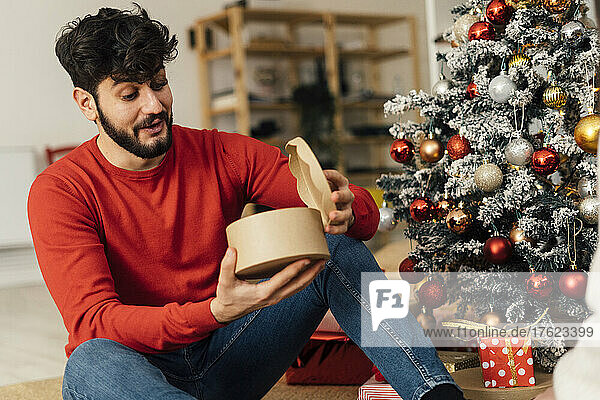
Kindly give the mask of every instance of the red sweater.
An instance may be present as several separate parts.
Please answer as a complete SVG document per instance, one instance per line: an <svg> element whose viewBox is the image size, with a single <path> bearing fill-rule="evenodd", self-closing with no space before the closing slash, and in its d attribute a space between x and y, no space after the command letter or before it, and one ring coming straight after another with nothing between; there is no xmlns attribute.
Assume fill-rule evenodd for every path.
<svg viewBox="0 0 600 400"><path fill-rule="evenodd" d="M255 203L277 208L305 206L297 193L295 179L289 170L286 157L276 148L242 135L173 126L173 144L159 166L147 171L131 171L118 168L107 161L97 147L96 137L84 143L41 173L31 187L28 203L28 215L36 253L45 282L60 311L68 333L67 356L81 343L92 338L108 338L142 352L170 351L203 338L222 325L215 320L208 306L215 295L221 260L227 247L225 226L240 218L245 203ZM356 221L346 235L362 240L371 239L378 225L378 210L370 194L360 187L350 186L355 198L353 209Z"/></svg>

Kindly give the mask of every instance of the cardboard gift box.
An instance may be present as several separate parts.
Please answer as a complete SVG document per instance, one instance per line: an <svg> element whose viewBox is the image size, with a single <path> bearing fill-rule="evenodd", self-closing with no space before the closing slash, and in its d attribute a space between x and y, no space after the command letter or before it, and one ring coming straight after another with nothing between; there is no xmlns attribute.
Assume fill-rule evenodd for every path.
<svg viewBox="0 0 600 400"><path fill-rule="evenodd" d="M483 378L485 387L499 387L534 386L535 382L531 342L531 338L511 337L506 338L496 337L483 337L479 339L479 351Z"/></svg>
<svg viewBox="0 0 600 400"><path fill-rule="evenodd" d="M375 377L372 377L359 388L357 400L403 400L392 387L389 383L381 382L377 381Z"/></svg>
<svg viewBox="0 0 600 400"><path fill-rule="evenodd" d="M296 360L286 372L286 380L288 384L326 384L349 385L359 385L365 382L372 374L372 363L364 354L361 349L344 334L332 332L316 332L298 356Z"/></svg>
<svg viewBox="0 0 600 400"><path fill-rule="evenodd" d="M270 277L292 262L305 258L313 260L328 259L330 256L323 228L329 223L329 213L337 209L331 198L331 190L319 163L307 144L302 138L298 137L285 144L289 155L289 168L297 180L297 189L300 197L309 208L299 207L281 209L264 212L240 219L227 226L226 231L229 246L237 249L236 275L241 279L260 279Z"/></svg>

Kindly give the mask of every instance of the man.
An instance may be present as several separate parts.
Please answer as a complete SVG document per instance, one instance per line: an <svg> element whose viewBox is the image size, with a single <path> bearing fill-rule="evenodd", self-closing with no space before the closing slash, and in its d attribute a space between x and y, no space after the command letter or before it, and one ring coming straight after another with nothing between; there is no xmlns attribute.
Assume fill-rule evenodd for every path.
<svg viewBox="0 0 600 400"><path fill-rule="evenodd" d="M273 386L305 344L329 307L348 336L360 343L360 310L366 303L360 295L360 272L375 272L379 268L361 241L373 236L379 219L376 206L366 190L352 185L337 171L324 172L333 189L332 198L337 206L326 229L331 258L327 263L302 260L291 264L267 281L255 285L235 278L236 250L227 248L225 226L239 218L245 204L251 202L278 208L303 206L285 158L278 149L237 134L186 128L172 124L172 96L163 65L176 57L176 40L164 25L151 19L139 6L133 12L105 8L65 26L56 44L56 54L74 83L73 98L85 117L96 124L100 133L45 170L32 185L28 206L31 230L39 263L47 286L62 315L69 337L66 351L69 358L64 375L63 394L64 399L227 399L260 398ZM377 333L383 341L393 341L395 347L364 347L364 351L405 399L463 398L431 347L414 348L405 345L416 337L429 344L412 315Z"/></svg>

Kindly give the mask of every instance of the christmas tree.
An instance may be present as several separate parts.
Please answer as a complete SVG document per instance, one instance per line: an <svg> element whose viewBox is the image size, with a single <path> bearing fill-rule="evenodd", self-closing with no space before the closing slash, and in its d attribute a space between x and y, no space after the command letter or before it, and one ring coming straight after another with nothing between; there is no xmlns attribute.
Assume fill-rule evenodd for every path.
<svg viewBox="0 0 600 400"><path fill-rule="evenodd" d="M600 60L598 32L585 14L587 8L582 0L470 0L452 10L456 21L443 35L453 48L437 58L445 67L430 93L413 91L405 95L399 94L385 104L385 114L399 116L389 131L395 139L389 153L398 164L398 171L381 176L377 183L384 192L384 206L381 210L380 230L391 230L401 219L409 222L405 235L415 244L413 250L400 266L401 271L467 271L527 272L525 283L512 285L495 274L470 273L470 279L452 283L461 286L447 301L458 302L458 317L465 313L466 304L474 305L474 313L486 323L491 317L516 324L526 318L539 319L541 326L552 326L552 318L545 311L549 303L560 312L581 321L590 314L582 299L586 276L581 271L587 271L596 248L598 215L596 147L600 128L600 116L593 113L596 89L593 84L597 65ZM439 307L446 301L445 290L451 283L434 279L419 289L421 303L429 308ZM560 339L553 338L533 352L541 365L550 369L565 350ZM420 110L421 120L416 122L401 120L408 110ZM547 273L562 272L560 284L549 279Z"/></svg>

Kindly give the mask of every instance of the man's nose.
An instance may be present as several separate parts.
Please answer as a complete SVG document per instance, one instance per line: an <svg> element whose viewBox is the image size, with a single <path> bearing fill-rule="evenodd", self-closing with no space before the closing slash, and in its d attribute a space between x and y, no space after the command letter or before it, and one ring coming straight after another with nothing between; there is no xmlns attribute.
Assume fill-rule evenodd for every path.
<svg viewBox="0 0 600 400"><path fill-rule="evenodd" d="M146 114L158 114L163 111L162 105L154 90L146 86L142 90L142 94L141 94L143 102L142 111Z"/></svg>

